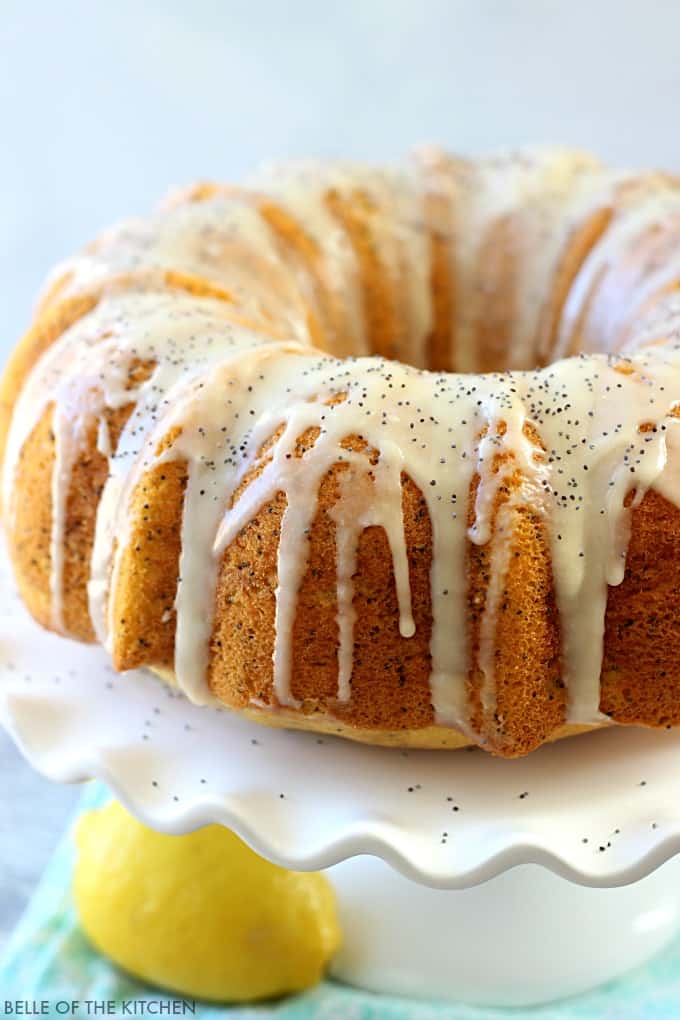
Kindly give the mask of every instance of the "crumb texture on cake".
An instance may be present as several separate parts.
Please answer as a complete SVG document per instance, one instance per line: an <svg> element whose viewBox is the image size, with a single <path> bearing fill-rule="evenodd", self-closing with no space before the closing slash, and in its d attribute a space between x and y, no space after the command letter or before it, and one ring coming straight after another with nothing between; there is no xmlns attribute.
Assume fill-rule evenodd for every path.
<svg viewBox="0 0 680 1020"><path fill-rule="evenodd" d="M680 724L680 385L680 183L666 173L611 171L589 155L565 149L526 150L470 161L428 147L397 167L307 162L270 166L241 187L203 183L172 195L153 216L116 226L54 271L43 290L32 326L15 349L0 385L3 519L18 588L28 608L41 625L79 640L102 642L118 670L149 666L199 703L218 701L260 722L331 733L378 744L437 748L477 744L502 757L524 755L552 739L613 723L661 727Z"/></svg>

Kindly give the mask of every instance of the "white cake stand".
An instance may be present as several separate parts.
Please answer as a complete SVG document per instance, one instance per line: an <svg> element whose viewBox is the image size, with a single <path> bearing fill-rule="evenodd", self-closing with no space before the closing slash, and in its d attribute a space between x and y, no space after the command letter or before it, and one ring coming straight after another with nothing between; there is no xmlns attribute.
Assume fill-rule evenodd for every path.
<svg viewBox="0 0 680 1020"><path fill-rule="evenodd" d="M293 869L325 869L336 886L345 938L333 973L352 984L391 993L491 1004L526 1005L578 992L618 975L652 955L680 930L680 859L670 860L680 848L680 733L616 729L558 743L520 761L497 761L481 752L406 752L363 747L336 739L261 728L220 710L196 708L145 672L116 676L102 650L65 641L37 629L17 600L5 566L0 567L0 717L31 764L52 780L71 782L98 777L142 820L158 830L180 833L214 821L231 827L263 856Z"/></svg>

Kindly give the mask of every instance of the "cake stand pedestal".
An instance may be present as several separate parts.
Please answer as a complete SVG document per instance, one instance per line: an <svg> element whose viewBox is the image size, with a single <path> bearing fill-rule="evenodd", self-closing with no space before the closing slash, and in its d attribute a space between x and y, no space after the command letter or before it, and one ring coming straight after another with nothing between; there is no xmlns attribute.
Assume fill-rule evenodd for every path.
<svg viewBox="0 0 680 1020"><path fill-rule="evenodd" d="M68 642L39 630L25 614L3 564L0 568L0 717L31 764L46 776L66 783L98 777L147 825L176 834L216 821L237 831L260 855L298 870L326 869L337 891L345 942L333 965L334 975L353 984L389 993L490 1004L527 1005L582 991L644 961L680 931L680 820L680 733L614 729L563 741L518 761L500 761L479 752L415 752L364 747L332 738L259 727L220 709L197 708L145 672L116 676L101 649Z"/></svg>
<svg viewBox="0 0 680 1020"><path fill-rule="evenodd" d="M528 1006L582 992L622 974L653 956L680 930L680 867L677 858L638 882L619 889L594 889L576 885L538 865L520 865L481 885L464 890L435 890L416 885L376 858L353 858L327 871L337 890L345 942L333 965L333 973L342 980L374 991L500 1006Z"/></svg>

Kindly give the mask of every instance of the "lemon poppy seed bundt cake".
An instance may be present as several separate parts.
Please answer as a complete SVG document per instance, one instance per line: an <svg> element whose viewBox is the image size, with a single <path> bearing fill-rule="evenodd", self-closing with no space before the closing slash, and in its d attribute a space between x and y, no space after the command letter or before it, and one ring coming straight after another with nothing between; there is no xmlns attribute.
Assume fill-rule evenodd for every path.
<svg viewBox="0 0 680 1020"><path fill-rule="evenodd" d="M175 195L153 217L114 228L52 274L31 327L9 361L0 392L4 524L18 588L30 612L44 626L73 638L105 644L118 670L149 666L199 704L217 701L263 722L335 733L374 743L431 747L477 744L503 757L525 754L552 738L611 723L673 726L680 721L680 184L667 174L611 171L587 155L552 148L463 161L432 148L395 170L334 163L271 166L243 188L204 184Z"/></svg>

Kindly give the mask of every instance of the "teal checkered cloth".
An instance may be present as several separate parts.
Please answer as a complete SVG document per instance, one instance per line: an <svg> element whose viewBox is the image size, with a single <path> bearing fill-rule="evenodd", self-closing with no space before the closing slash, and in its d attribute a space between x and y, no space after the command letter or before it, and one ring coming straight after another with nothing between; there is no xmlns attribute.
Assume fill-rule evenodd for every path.
<svg viewBox="0 0 680 1020"><path fill-rule="evenodd" d="M535 1020L677 1020L680 1015L680 939L653 961L623 979L580 997L533 1009L496 1009L447 1004L423 1003L370 994L328 981L306 993L276 1003L245 1007L197 1006L195 1015L201 1018L226 1017L236 1020L270 1017L274 1020L508 1020L527 1017ZM96 1001L120 1004L112 1015L121 1015L123 1002L130 1003L130 1015L142 1015L145 1003L152 1003L157 1015L160 1003L171 1003L175 1000L122 974L92 949L78 925L70 893L70 882L74 853L71 831L66 832L8 946L0 967L0 1014L5 1000L47 1001L54 1004L53 1015L58 1015L56 1003ZM79 810L100 806L109 796L99 784L87 784Z"/></svg>

